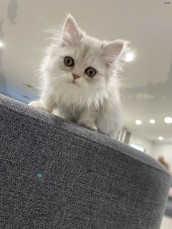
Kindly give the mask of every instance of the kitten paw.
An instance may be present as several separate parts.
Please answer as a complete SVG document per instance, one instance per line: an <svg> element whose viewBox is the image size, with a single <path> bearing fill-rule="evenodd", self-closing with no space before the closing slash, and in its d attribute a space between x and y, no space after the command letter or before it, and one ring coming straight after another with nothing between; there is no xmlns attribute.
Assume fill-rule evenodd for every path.
<svg viewBox="0 0 172 229"><path fill-rule="evenodd" d="M81 124L80 125L92 130L97 131L97 128L95 124L93 124L95 123L88 120L82 120L77 122L79 123L77 124Z"/></svg>
<svg viewBox="0 0 172 229"><path fill-rule="evenodd" d="M44 111L47 111L47 109L42 103L42 102L38 100L39 101L33 101L28 104L29 106L34 107L40 109Z"/></svg>

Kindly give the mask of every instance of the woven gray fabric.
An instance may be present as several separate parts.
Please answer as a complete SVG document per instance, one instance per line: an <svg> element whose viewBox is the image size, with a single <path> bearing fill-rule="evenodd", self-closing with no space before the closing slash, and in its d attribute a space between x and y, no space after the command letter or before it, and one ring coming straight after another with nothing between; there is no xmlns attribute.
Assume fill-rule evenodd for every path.
<svg viewBox="0 0 172 229"><path fill-rule="evenodd" d="M78 125L54 116L45 112L34 109L26 105L0 95L0 182L1 186L0 191L0 228L11 229L45 229L147 229L159 229L166 202L168 189L170 185L170 177L165 169L157 162L147 155L134 150L128 146L115 141L106 136L96 132L88 130Z"/></svg>

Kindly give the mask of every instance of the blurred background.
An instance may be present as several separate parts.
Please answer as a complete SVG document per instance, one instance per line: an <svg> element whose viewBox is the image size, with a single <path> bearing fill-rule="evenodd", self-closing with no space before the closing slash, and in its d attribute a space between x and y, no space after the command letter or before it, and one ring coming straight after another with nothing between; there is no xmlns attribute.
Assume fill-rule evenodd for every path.
<svg viewBox="0 0 172 229"><path fill-rule="evenodd" d="M121 92L124 121L124 127L119 134L118 139L123 142L132 146L140 150L140 153L145 153L149 154L158 160L159 156L168 166L168 170L172 169L172 2L167 0L131 0L127 1L123 0L93 0L82 1L78 0L12 0L0 0L0 93L20 101L26 103L38 98L38 73L39 65L44 54L43 52L50 43L50 35L46 31L50 29L58 29L63 22L67 14L70 13L74 16L79 26L89 34L100 39L113 40L119 38L126 39L131 41L131 50L127 55L124 70L120 75L122 82ZM164 218L162 228L167 229L172 228L172 223L169 212L168 218Z"/></svg>

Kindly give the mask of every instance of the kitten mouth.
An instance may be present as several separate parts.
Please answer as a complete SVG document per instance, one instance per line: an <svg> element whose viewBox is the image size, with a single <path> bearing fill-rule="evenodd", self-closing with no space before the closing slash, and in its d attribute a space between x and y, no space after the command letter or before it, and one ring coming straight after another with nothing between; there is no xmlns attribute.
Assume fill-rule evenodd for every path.
<svg viewBox="0 0 172 229"><path fill-rule="evenodd" d="M74 80L71 82L76 85L77 85L76 81Z"/></svg>
<svg viewBox="0 0 172 229"><path fill-rule="evenodd" d="M75 85L78 86L78 82L77 84L76 80L72 79L74 80L70 80L67 82L71 85Z"/></svg>
<svg viewBox="0 0 172 229"><path fill-rule="evenodd" d="M78 86L78 85L75 80L73 80L69 82L71 85L75 85Z"/></svg>

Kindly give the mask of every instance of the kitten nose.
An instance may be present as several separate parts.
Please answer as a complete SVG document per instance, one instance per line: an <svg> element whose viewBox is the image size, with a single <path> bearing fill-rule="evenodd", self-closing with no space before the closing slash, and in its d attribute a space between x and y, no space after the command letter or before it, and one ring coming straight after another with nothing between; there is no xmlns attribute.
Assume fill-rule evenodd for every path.
<svg viewBox="0 0 172 229"><path fill-rule="evenodd" d="M75 79L79 78L79 76L75 74L72 74L73 76L74 81Z"/></svg>

